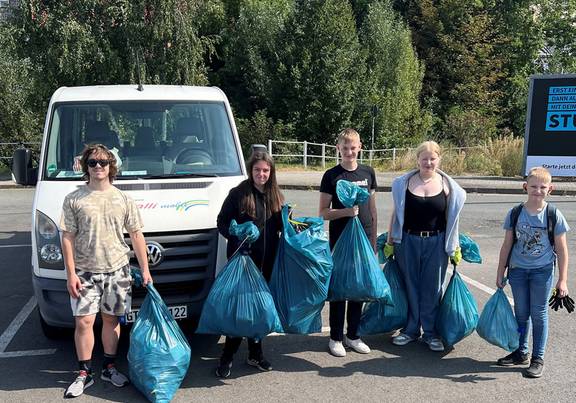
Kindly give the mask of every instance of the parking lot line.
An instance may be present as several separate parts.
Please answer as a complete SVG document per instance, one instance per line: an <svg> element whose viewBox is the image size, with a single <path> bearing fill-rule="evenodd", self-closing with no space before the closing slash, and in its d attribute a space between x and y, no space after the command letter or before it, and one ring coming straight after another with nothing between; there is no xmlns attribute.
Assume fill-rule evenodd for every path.
<svg viewBox="0 0 576 403"><path fill-rule="evenodd" d="M55 353L57 349L33 350L9 352L4 352L10 343L30 314L36 308L36 299L33 295L17 315L0 337L0 358L19 357L37 355L47 355Z"/></svg>

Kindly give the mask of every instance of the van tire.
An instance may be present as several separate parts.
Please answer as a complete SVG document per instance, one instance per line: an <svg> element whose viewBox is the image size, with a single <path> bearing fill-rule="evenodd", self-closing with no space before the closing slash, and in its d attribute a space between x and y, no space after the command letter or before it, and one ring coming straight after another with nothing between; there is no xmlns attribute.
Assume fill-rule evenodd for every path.
<svg viewBox="0 0 576 403"><path fill-rule="evenodd" d="M46 338L53 340L62 339L67 337L70 333L70 329L54 326L49 325L42 316L39 311L39 316L41 328L43 333Z"/></svg>

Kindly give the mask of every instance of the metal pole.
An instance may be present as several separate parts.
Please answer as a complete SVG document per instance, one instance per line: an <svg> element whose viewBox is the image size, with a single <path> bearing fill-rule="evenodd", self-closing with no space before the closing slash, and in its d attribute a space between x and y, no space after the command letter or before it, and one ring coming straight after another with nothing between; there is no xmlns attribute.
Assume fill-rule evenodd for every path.
<svg viewBox="0 0 576 403"><path fill-rule="evenodd" d="M304 141L303 143L304 149L304 153L303 157L304 161L304 167L306 170L307 166L307 141Z"/></svg>
<svg viewBox="0 0 576 403"><path fill-rule="evenodd" d="M326 149L326 145L324 142L322 145L322 167L324 170L326 163L326 158L325 153Z"/></svg>

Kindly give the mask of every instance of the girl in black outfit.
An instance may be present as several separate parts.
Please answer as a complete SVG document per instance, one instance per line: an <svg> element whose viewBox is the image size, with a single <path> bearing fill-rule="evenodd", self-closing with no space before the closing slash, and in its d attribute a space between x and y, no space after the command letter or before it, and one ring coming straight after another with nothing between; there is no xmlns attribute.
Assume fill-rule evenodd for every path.
<svg viewBox="0 0 576 403"><path fill-rule="evenodd" d="M277 184L274 163L270 155L265 152L255 151L246 165L250 177L231 190L224 202L217 219L218 230L228 241L226 257L230 258L241 245L243 240L231 235L229 231L231 221L235 219L239 225L252 220L260 232L260 236L255 242L248 246L248 242L242 245L244 252L249 253L255 264L261 271L266 280L270 280L281 229L282 230L281 207L284 202L284 198ZM233 357L242 342L242 338L228 337L227 335L223 352L215 374L219 377L225 378L230 375ZM263 371L270 371L273 366L264 358L262 348L262 340L248 339L249 354L247 363Z"/></svg>

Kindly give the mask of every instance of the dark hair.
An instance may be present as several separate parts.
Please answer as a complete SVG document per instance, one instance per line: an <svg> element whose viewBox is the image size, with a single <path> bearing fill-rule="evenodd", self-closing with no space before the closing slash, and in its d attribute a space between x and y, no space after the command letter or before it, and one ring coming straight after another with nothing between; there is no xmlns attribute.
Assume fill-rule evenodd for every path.
<svg viewBox="0 0 576 403"><path fill-rule="evenodd" d="M105 146L101 144L89 144L84 148L80 162L82 168L83 174L84 172L83 178L88 184L90 179L87 162L90 157L93 153L100 154L105 154L109 162L109 180L111 184L114 180L118 171L116 158L114 154Z"/></svg>
<svg viewBox="0 0 576 403"><path fill-rule="evenodd" d="M277 183L275 165L271 156L266 152L257 151L252 154L247 163L248 179L243 182L242 190L243 194L241 202L241 210L245 212L253 218L256 214L255 202L252 190L254 183L252 175L253 168L256 163L262 161L266 162L270 167L270 173L269 178L264 187L264 193L267 209L265 218L269 218L272 214L280 211L284 201L284 197Z"/></svg>

